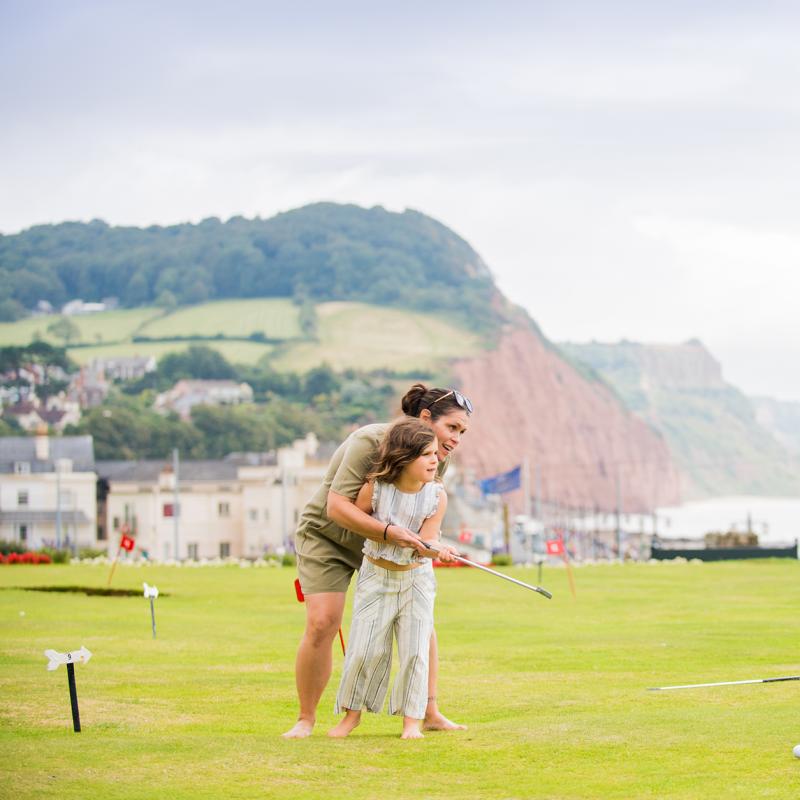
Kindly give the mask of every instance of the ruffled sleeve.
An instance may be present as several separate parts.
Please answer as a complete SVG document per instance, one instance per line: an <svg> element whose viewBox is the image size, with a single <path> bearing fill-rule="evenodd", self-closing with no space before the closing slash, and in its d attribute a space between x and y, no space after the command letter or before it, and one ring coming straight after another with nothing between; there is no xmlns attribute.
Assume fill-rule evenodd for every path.
<svg viewBox="0 0 800 800"><path fill-rule="evenodd" d="M438 509L440 499L443 488L443 484L435 481L429 485L430 488L426 487L426 490L430 492L430 500L431 506L429 510L425 515L424 519L428 519L434 515Z"/></svg>

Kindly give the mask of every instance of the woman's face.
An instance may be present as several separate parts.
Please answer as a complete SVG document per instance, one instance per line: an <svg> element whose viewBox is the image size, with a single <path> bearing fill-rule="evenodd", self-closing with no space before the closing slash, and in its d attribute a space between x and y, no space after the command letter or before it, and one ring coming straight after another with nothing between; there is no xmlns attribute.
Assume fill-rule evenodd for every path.
<svg viewBox="0 0 800 800"><path fill-rule="evenodd" d="M459 409L453 411L434 420L429 410L425 408L420 414L420 418L434 429L437 439L437 456L441 462L459 445L461 438L467 430L468 417L465 410Z"/></svg>

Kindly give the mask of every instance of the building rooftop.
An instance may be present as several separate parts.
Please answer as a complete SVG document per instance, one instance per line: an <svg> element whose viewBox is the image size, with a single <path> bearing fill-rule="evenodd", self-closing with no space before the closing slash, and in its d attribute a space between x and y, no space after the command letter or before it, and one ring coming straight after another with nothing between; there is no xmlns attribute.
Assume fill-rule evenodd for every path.
<svg viewBox="0 0 800 800"><path fill-rule="evenodd" d="M96 467L99 478L111 481L156 482L164 471L172 469L172 459L159 459L155 460L119 461L97 461ZM179 462L179 482L235 480L238 474L237 464L220 460L188 460Z"/></svg>
<svg viewBox="0 0 800 800"><path fill-rule="evenodd" d="M0 437L0 473L13 473L18 471L14 465L21 463L29 464L30 473L42 473L55 472L55 462L59 460L71 460L73 472L95 472L95 463L92 436L47 437L48 453L46 459L38 459L36 447L38 436Z"/></svg>

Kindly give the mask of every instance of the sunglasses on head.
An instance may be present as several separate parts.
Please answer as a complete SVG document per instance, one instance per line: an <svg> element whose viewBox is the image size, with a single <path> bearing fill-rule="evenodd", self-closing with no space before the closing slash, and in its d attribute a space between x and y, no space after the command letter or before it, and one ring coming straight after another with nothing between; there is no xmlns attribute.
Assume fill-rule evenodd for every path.
<svg viewBox="0 0 800 800"><path fill-rule="evenodd" d="M451 396L452 395L456 403L470 416L473 411L473 406L470 400L464 395L455 389L451 389L428 405L427 408L429 409L438 402Z"/></svg>

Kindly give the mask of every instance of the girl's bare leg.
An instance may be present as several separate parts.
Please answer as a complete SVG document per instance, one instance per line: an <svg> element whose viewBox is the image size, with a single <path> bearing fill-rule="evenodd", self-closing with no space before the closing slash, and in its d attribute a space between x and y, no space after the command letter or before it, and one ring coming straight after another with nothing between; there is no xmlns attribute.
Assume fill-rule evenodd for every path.
<svg viewBox="0 0 800 800"><path fill-rule="evenodd" d="M435 628L430 638L428 693L428 701L422 728L426 730L448 731L455 730L465 730L467 726L455 723L448 719L439 711L437 699L438 683L438 646Z"/></svg>
<svg viewBox="0 0 800 800"><path fill-rule="evenodd" d="M405 716L403 719L403 730L401 736L402 739L415 739L424 738L420 728L420 724L421 720Z"/></svg>
<svg viewBox="0 0 800 800"><path fill-rule="evenodd" d="M361 711L355 711L348 708L344 717L335 727L328 732L328 736L335 738L343 738L349 735L356 726L360 723L361 715Z"/></svg>

